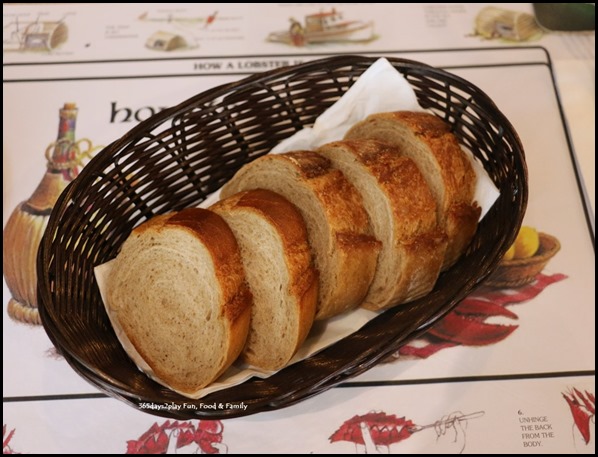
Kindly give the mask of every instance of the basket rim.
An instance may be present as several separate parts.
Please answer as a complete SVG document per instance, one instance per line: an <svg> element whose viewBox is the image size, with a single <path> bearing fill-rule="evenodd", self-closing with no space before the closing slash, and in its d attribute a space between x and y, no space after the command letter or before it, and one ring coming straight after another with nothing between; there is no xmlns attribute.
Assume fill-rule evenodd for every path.
<svg viewBox="0 0 598 457"><path fill-rule="evenodd" d="M479 94L485 97L485 103L489 103L497 116L501 118L501 123L505 123L516 137L522 151L523 147L516 131L508 119L502 113L491 98L481 89L458 75L439 68L415 60L396 57L380 56L368 56L357 54L348 54L346 55L338 55L306 62L296 65L282 67L257 73L235 81L218 85L189 98L173 106L160 111L139 123L102 149L92 160L98 160L102 157L108 155L107 151L118 150L122 146L128 143L129 137L133 137L148 130L148 126L157 125L183 111L190 105L198 103L201 99L212 99L225 94L236 88L258 83L263 80L267 80L274 76L282 76L293 73L299 70L319 69L324 65L355 59L352 64L367 63L372 64L380 58L386 58L391 64L400 63L407 68L411 67L423 70L428 70L440 75L450 76L453 80L475 87ZM85 172L87 166L81 170L80 175ZM70 185L62 192L61 197L68 189ZM55 206L59 206L57 201Z"/></svg>

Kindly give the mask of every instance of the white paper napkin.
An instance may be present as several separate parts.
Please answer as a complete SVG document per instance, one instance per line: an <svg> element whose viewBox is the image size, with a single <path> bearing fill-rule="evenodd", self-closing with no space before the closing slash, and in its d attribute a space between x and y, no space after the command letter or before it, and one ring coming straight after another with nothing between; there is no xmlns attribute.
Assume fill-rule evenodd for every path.
<svg viewBox="0 0 598 457"><path fill-rule="evenodd" d="M414 91L402 75L384 58L380 58L366 70L346 93L328 109L318 117L313 127L307 127L277 145L270 153L279 153L304 149L310 150L332 141L341 140L349 129L356 123L375 113L403 110L412 111L423 111L418 102Z"/></svg>

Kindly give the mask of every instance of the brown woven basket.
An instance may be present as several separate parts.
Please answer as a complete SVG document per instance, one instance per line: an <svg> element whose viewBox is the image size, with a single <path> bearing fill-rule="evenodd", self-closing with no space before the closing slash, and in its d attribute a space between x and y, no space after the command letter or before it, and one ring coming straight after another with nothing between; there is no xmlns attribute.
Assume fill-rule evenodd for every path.
<svg viewBox="0 0 598 457"><path fill-rule="evenodd" d="M540 245L538 250L535 255L529 258L522 259L502 260L494 271L483 285L499 288L516 288L531 283L536 277L545 267L549 261L560 249L560 244L557 238L545 233L539 233Z"/></svg>
<svg viewBox="0 0 598 457"><path fill-rule="evenodd" d="M449 122L460 141L479 158L502 194L481 224L467 252L455 266L441 275L433 292L424 298L387 311L355 333L314 356L286 368L265 380L253 379L193 402L155 383L137 369L121 347L108 321L93 273L93 267L114 258L133 227L158 214L199 204L229 179L240 166L268 152L274 145L310 124L343 94L376 59L358 56L339 56L255 75L238 82L213 88L146 120L100 152L62 194L54 208L38 254L38 295L41 320L52 342L77 372L104 392L146 412L178 419L235 417L289 406L326 390L372 367L442 317L491 273L516 236L527 205L527 181L524 154L515 130L486 94L472 84L452 74L414 61L391 58L387 59L412 85L422 106ZM200 404L244 402L248 409L202 409ZM178 410L143 409L145 404L164 405L170 402L189 405Z"/></svg>

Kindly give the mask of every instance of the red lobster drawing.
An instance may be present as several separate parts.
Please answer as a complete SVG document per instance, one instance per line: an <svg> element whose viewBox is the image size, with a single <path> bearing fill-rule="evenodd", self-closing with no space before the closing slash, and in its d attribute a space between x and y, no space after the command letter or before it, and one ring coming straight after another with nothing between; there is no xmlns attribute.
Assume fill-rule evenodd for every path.
<svg viewBox="0 0 598 457"><path fill-rule="evenodd" d="M533 283L516 289L496 289L484 287L466 298L450 313L435 325L421 338L415 343L408 344L400 349L400 355L427 358L440 350L458 345L475 346L489 345L504 340L519 327L515 324L502 325L485 322L488 317L499 316L516 321L519 317L505 306L517 304L533 299L548 286L568 277L562 274L547 275L539 273Z"/></svg>
<svg viewBox="0 0 598 457"><path fill-rule="evenodd" d="M372 412L362 415L356 415L342 424L329 438L331 443L342 441L347 441L355 444L357 452L363 451L367 453L390 453L390 446L407 439L417 432L428 429L435 429L437 439L446 435L449 430L453 430L454 434L451 440L459 453L463 451L465 446L465 425L469 419L478 418L484 416L484 411L479 411L474 413L465 415L460 412L452 413L433 423L425 425L416 425L411 420L393 415L389 415L384 412Z"/></svg>
<svg viewBox="0 0 598 457"><path fill-rule="evenodd" d="M8 437L6 431L7 431L6 424L3 424L3 454L18 454L18 452L13 451L11 447L10 446L10 442L12 439L15 433L15 429L13 429L8 433Z"/></svg>
<svg viewBox="0 0 598 457"><path fill-rule="evenodd" d="M594 394L585 390L583 392L575 388L566 393L562 393L563 396L570 408L574 421L574 425L581 435L583 441L587 446L591 441L590 422L594 423L595 413L595 398Z"/></svg>
<svg viewBox="0 0 598 457"><path fill-rule="evenodd" d="M185 422L173 421L167 421L160 426L156 423L136 440L128 440L127 445L127 454L153 454L176 453L193 453L212 454L227 453L228 449L222 441L223 425L221 421L201 420L196 425L190 421Z"/></svg>
<svg viewBox="0 0 598 457"><path fill-rule="evenodd" d="M329 438L331 442L346 441L352 442L358 445L366 445L363 431L366 427L375 446L384 446L389 447L391 444L399 442L410 437L412 433L411 429L414 425L412 421L395 415L388 415L383 412L371 412L364 415L356 415L344 422L340 428Z"/></svg>

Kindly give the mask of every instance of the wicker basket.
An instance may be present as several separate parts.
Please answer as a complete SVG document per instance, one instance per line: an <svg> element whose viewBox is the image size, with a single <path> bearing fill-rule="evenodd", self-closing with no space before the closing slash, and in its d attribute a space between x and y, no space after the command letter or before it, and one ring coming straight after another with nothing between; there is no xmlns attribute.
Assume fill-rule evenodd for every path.
<svg viewBox="0 0 598 457"><path fill-rule="evenodd" d="M483 91L459 77L421 63L393 58L388 59L413 87L421 105L449 122L460 141L478 157L502 194L481 224L467 252L455 266L441 275L432 293L421 299L384 312L359 331L314 356L286 368L267 379L252 379L240 385L218 392L197 401L189 400L155 383L137 369L121 347L106 317L92 268L114 257L134 226L158 214L199 204L229 179L240 166L266 153L283 139L310 124L343 94L376 59L358 56L339 56L255 75L238 82L213 88L146 120L106 148L86 166L78 178L64 191L53 210L38 256L38 291L41 320L52 342L77 372L104 392L137 408L146 403L162 405L168 402L192 405L178 410L143 409L150 413L179 419L235 417L289 406L330 388L370 368L441 318L491 273L516 236L524 214L527 200L526 166L522 146L511 124ZM246 409L205 410L199 404L245 402Z"/></svg>
<svg viewBox="0 0 598 457"><path fill-rule="evenodd" d="M538 250L535 255L529 258L522 259L502 260L494 271L490 276L484 285L498 288L516 288L531 283L536 277L545 267L550 259L560 250L560 244L557 238L544 233L539 233L540 245Z"/></svg>

